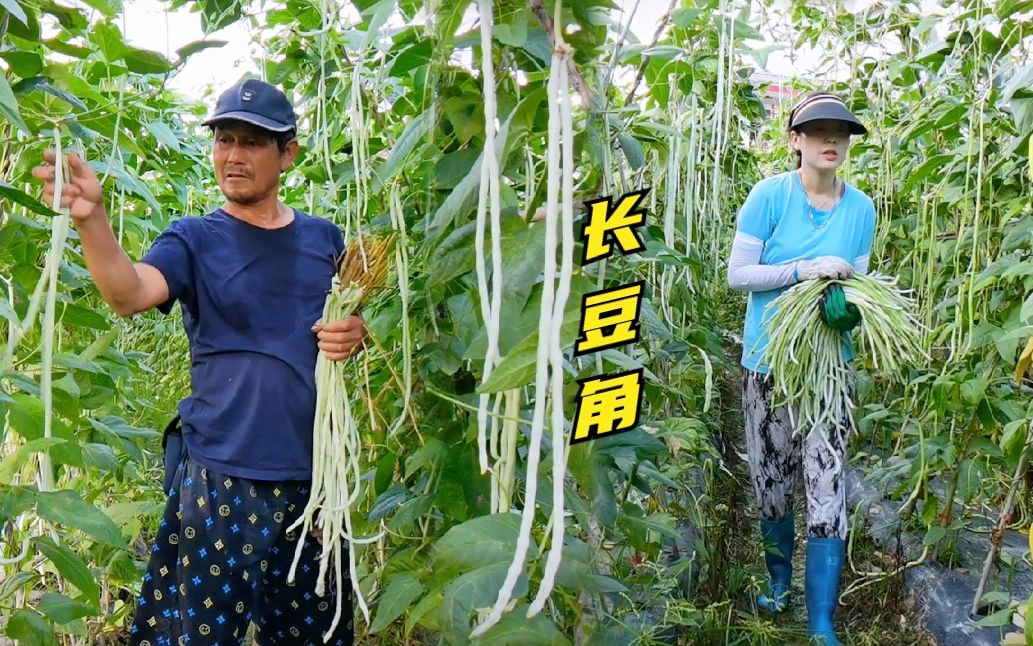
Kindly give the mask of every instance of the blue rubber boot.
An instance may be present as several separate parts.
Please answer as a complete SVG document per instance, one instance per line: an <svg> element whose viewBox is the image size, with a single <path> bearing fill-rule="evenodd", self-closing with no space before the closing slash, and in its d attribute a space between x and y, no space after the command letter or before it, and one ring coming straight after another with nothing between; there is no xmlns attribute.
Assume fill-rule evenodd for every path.
<svg viewBox="0 0 1033 646"><path fill-rule="evenodd" d="M818 538L810 537L807 542L807 553L805 587L805 595L808 618L808 630L812 644L823 644L827 646L841 646L834 633L833 618L838 599L839 583L845 555L845 541L841 539Z"/></svg>
<svg viewBox="0 0 1033 646"><path fill-rule="evenodd" d="M765 560L770 577L769 583L770 595L762 593L757 596L757 603L760 608L772 613L780 613L785 609L790 591L792 575L792 562L795 539L794 517L790 514L776 521L761 520L761 530L765 551Z"/></svg>

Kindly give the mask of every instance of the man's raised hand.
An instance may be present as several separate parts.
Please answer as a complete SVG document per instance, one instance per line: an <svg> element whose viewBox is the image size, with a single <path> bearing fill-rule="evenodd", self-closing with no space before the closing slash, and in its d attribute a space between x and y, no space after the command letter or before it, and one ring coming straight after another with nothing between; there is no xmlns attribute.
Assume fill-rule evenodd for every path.
<svg viewBox="0 0 1033 646"><path fill-rule="evenodd" d="M64 175L60 207L69 209L70 215L77 225L89 219L106 217L103 194L100 182L96 174L82 159L76 152L64 156L67 163ZM44 165L35 167L32 171L33 177L44 182L44 199L47 206L53 206L56 173L55 162L55 154L53 150L46 150L43 154Z"/></svg>

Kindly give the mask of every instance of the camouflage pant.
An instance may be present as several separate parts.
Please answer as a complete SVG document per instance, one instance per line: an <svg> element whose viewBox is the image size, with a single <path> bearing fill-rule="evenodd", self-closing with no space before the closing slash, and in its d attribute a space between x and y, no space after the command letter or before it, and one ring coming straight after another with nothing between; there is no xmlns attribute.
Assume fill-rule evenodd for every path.
<svg viewBox="0 0 1033 646"><path fill-rule="evenodd" d="M809 536L827 538L845 538L847 530L846 496L844 471L836 465L845 465L848 433L853 426L852 418L840 421L839 425L828 424L824 430L828 443L820 432L793 436L794 427L787 408L772 406L773 383L766 375L748 370L744 372L743 393L747 454L752 482L763 520L775 521L793 512L794 488L802 466L807 502Z"/></svg>

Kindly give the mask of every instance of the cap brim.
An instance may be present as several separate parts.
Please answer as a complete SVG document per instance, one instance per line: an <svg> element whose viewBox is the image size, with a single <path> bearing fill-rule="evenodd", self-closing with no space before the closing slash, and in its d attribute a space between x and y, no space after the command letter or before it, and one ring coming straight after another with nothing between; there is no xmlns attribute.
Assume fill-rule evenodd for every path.
<svg viewBox="0 0 1033 646"><path fill-rule="evenodd" d="M845 107L841 104L831 102L821 105L814 105L803 111L793 122L791 127L795 128L806 123L823 119L844 121L848 124L850 135L864 135L868 132L866 127Z"/></svg>
<svg viewBox="0 0 1033 646"><path fill-rule="evenodd" d="M232 120L241 121L275 132L287 132L295 129L295 125L285 124L281 123L256 114L244 111L233 111L213 116L202 122L202 125L212 125L220 122Z"/></svg>

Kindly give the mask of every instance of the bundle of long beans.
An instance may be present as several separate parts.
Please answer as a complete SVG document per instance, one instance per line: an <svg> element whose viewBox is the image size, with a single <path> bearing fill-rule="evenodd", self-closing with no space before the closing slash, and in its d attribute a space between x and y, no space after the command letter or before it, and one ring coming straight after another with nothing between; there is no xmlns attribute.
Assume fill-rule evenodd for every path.
<svg viewBox="0 0 1033 646"><path fill-rule="evenodd" d="M853 406L850 390L852 378L843 350L843 334L826 325L821 318L821 295L830 284L840 283L847 301L859 309L863 322L858 328L860 337L859 350L865 353L875 370L897 376L904 366L926 356L921 346L922 326L914 314L915 305L908 292L898 288L896 279L881 274L855 275L846 280L812 280L799 283L782 294L770 304L769 340L764 361L770 368L776 393L776 404L789 406L797 433L810 432L840 424L851 416Z"/></svg>
<svg viewBox="0 0 1033 646"><path fill-rule="evenodd" d="M335 568L337 599L335 617L323 639L328 640L338 624L342 611L341 539L347 540L350 578L359 606L368 622L368 608L359 588L354 545L372 542L380 538L358 539L353 534L350 510L360 497L360 468L361 440L352 410L352 396L359 391L349 387L345 362L329 360L320 352L316 366L317 401L313 433L313 467L310 497L303 513L286 531L292 531L301 526L304 536L315 528L319 531L322 548L316 595L324 596L326 573L332 561ZM338 321L349 317L376 291L383 288L394 238L394 234L381 239L352 240L333 279L323 308L323 322ZM287 581L293 583L304 541L299 540Z"/></svg>

